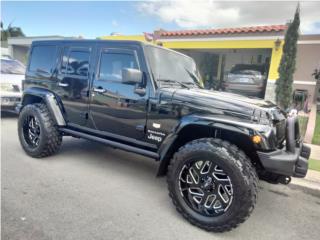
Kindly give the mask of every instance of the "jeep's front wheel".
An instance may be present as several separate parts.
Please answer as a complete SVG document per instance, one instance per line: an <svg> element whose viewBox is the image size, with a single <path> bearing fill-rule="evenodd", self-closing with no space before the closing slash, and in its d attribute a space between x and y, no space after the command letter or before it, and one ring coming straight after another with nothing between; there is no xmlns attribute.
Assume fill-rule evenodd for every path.
<svg viewBox="0 0 320 240"><path fill-rule="evenodd" d="M219 139L205 138L192 141L183 146L179 150L174 156L168 168L168 173L167 178L169 193L177 210L190 222L195 225L206 230L216 232L222 232L230 230L246 220L252 211L256 203L258 179L255 170L252 166L250 161L246 155L234 145Z"/></svg>
<svg viewBox="0 0 320 240"><path fill-rule="evenodd" d="M39 158L49 156L53 154L59 150L62 140L62 134L60 133L45 104L38 103L25 106L22 110L19 115L18 124L18 133L20 142L25 152L29 155L33 157Z"/></svg>

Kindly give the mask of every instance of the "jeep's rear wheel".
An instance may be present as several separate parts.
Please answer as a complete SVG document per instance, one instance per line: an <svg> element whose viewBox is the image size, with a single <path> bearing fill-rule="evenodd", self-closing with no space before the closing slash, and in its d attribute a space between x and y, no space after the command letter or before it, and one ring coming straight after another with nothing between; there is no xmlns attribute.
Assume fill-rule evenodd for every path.
<svg viewBox="0 0 320 240"><path fill-rule="evenodd" d="M62 136L58 129L47 108L45 104L39 103L25 106L22 110L19 116L18 125L18 129L19 139L22 146L25 152L30 156L39 158L48 156L53 154L59 150L62 140Z"/></svg>
<svg viewBox="0 0 320 240"><path fill-rule="evenodd" d="M178 211L190 222L195 225L208 231L221 232L230 230L246 220L252 211L256 202L258 179L255 170L252 166L250 161L246 155L234 145L219 139L206 138L193 141L180 148L171 161L168 170L167 180L168 184L169 194Z"/></svg>

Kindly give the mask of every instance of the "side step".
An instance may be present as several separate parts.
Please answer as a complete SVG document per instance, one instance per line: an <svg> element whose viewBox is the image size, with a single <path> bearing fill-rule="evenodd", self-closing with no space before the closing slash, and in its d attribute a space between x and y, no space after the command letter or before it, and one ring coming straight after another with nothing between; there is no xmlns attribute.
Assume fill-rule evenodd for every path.
<svg viewBox="0 0 320 240"><path fill-rule="evenodd" d="M109 145L113 147L121 149L126 151L135 153L146 156L151 158L158 159L159 159L159 154L154 152L135 147L131 146L121 143L102 138L87 134L82 132L76 131L70 129L64 128L60 128L61 131L69 134L73 136L80 137L86 139L95 141Z"/></svg>

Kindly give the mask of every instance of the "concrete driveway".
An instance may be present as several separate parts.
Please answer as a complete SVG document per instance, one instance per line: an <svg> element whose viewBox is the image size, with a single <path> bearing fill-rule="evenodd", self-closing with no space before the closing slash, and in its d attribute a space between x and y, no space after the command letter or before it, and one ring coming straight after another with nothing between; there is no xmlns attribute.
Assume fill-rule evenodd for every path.
<svg viewBox="0 0 320 240"><path fill-rule="evenodd" d="M12 116L4 116L1 123L2 131L1 137L2 177L2 239L18 240L25 239L35 240L56 239L60 240L77 239L145 239L246 239L319 239L320 233L320 192L299 188L293 186L271 185L260 181L260 192L258 202L252 216L243 224L231 232L219 234L209 233L191 225L178 214L171 203L167 193L165 178L155 178L158 164L152 160L81 139L65 138L60 152L55 156L43 159L34 159L27 156L20 147L18 140L16 118Z"/></svg>

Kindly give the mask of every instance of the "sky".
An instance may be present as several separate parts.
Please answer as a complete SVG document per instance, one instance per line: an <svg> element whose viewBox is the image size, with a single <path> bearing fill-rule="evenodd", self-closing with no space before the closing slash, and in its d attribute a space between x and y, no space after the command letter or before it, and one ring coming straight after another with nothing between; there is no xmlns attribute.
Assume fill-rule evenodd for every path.
<svg viewBox="0 0 320 240"><path fill-rule="evenodd" d="M168 30L213 28L234 27L279 24L284 24L293 18L294 12L297 5L297 1L267 1L249 2L239 1L233 2L227 1L219 2L210 0L176 1L166 0L168 1L108 1L104 2L100 1L96 2L74 1L67 2L61 1L50 2L44 1L37 1L33 2L27 1L20 2L10 1L1 1L1 19L5 27L10 23L14 26L21 27L26 36L43 36L54 35L93 38L108 35L113 32L115 32L126 35L133 34L141 34L144 32L151 32L160 28ZM310 2L300 1L301 17L301 33L312 34L320 33L320 1L314 2Z"/></svg>

